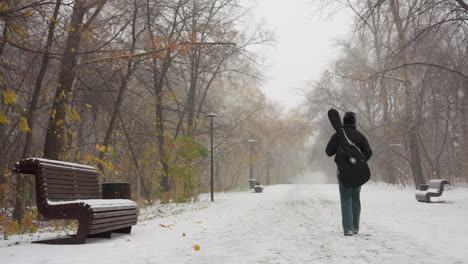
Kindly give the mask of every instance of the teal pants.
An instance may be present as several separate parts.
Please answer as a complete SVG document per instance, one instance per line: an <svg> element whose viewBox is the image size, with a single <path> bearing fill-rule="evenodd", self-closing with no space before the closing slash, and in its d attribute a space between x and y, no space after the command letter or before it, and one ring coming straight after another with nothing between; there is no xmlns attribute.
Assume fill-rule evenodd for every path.
<svg viewBox="0 0 468 264"><path fill-rule="evenodd" d="M342 225L344 232L351 231L359 231L359 222L361 209L360 198L360 193L361 187L350 187L346 186L339 182L339 186L341 205L342 221Z"/></svg>

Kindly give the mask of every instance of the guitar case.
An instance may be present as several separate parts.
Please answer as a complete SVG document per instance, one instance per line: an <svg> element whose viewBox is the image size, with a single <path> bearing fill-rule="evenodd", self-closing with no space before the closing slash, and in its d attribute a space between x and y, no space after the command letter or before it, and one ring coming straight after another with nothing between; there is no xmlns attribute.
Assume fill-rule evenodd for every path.
<svg viewBox="0 0 468 264"><path fill-rule="evenodd" d="M371 173L368 165L366 160L364 156L358 147L347 137L339 114L336 109L330 109L328 112L328 117L331 124L335 130L337 134L339 144L343 151L346 158L344 164L340 164L338 168L338 177L340 182L347 186L351 187L355 187L360 186L366 183L370 178Z"/></svg>

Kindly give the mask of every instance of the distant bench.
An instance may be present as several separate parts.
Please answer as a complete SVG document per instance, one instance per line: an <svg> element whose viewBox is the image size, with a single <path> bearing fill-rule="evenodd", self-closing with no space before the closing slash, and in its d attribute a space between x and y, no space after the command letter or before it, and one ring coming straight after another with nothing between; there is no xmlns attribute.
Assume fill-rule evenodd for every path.
<svg viewBox="0 0 468 264"><path fill-rule="evenodd" d="M254 179L250 179L249 182L251 190L252 188L256 193L260 193L263 192L264 187L259 183L261 182L259 182Z"/></svg>
<svg viewBox="0 0 468 264"><path fill-rule="evenodd" d="M110 238L112 232L119 233L131 233L131 227L137 223L138 211L137 204L131 200L123 199L101 199L100 189L97 170L93 167L80 164L64 162L52 160L33 158L21 160L15 164L15 172L25 174L35 174L36 205L39 213L45 217L51 219L77 219L79 223L77 234L71 237L35 241L39 243L56 244L85 244L87 237L103 237Z"/></svg>
<svg viewBox="0 0 468 264"><path fill-rule="evenodd" d="M426 202L430 203L431 201L430 197L440 197L442 194L444 190L444 185L446 184L450 184L447 180L443 179L434 179L436 180L431 180L430 179L429 184L421 184L418 191L416 191L415 198L420 202Z"/></svg>

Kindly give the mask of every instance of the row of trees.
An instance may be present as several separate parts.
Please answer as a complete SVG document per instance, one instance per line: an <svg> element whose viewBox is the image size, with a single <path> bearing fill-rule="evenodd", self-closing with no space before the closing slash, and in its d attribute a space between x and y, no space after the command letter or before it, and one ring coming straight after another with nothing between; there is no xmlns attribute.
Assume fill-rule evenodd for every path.
<svg viewBox="0 0 468 264"><path fill-rule="evenodd" d="M215 177L217 190L231 189L247 183L249 165L247 139L254 139L254 167L257 178L268 183L283 182L300 167L288 164L303 156L303 145L309 129L303 118L284 114L280 107L268 102L258 87L261 77L261 59L254 51L254 46L269 44L272 40L270 33L259 25L252 24L249 10L236 0L86 0L24 1L0 1L0 142L0 203L2 224L12 220L21 221L34 205L33 181L30 177L10 174L16 160L33 156L90 164L99 168L102 181L131 181L135 198L141 196L143 201L188 201L196 198L200 192L207 191L209 126L204 114L214 111L219 116L215 121Z"/></svg>
<svg viewBox="0 0 468 264"><path fill-rule="evenodd" d="M310 113L323 113L313 121L324 126L324 110L334 107L343 111L357 111L359 127L370 140L375 153L371 166L376 178L394 184L412 184L416 186L433 178L447 178L453 183L468 182L468 4L462 0L441 1L435 0L400 0L370 1L346 1L346 7L353 11L355 15L353 36L339 42L342 52L340 58L335 61L334 66L324 73L320 81L313 83L307 98ZM318 136L321 142L327 142L330 131L322 128ZM314 152L322 151L325 145L319 144ZM338 1L329 1L324 3L334 5Z"/></svg>

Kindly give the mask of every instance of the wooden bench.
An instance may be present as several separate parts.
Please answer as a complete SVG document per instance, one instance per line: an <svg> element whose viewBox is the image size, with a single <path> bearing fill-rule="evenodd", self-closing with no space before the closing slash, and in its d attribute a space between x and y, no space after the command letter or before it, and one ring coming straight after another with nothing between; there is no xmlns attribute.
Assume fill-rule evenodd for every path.
<svg viewBox="0 0 468 264"><path fill-rule="evenodd" d="M18 173L35 175L35 180L36 202L39 213L45 217L51 219L75 219L79 221L78 229L75 236L38 241L34 241L37 243L58 244L85 244L88 237L103 237L110 238L112 232L117 233L131 233L131 227L137 223L138 211L137 204L131 200L123 199L101 199L101 194L98 177L98 173L94 167L78 164L44 159L31 158L21 160L15 164L15 171Z"/></svg>
<svg viewBox="0 0 468 264"><path fill-rule="evenodd" d="M415 198L420 202L425 202L430 203L431 201L431 197L440 197L442 194L444 190L444 185L446 184L450 184L447 180L443 179L434 179L436 180L431 180L430 179L429 184L421 184L418 191L416 191Z"/></svg>

